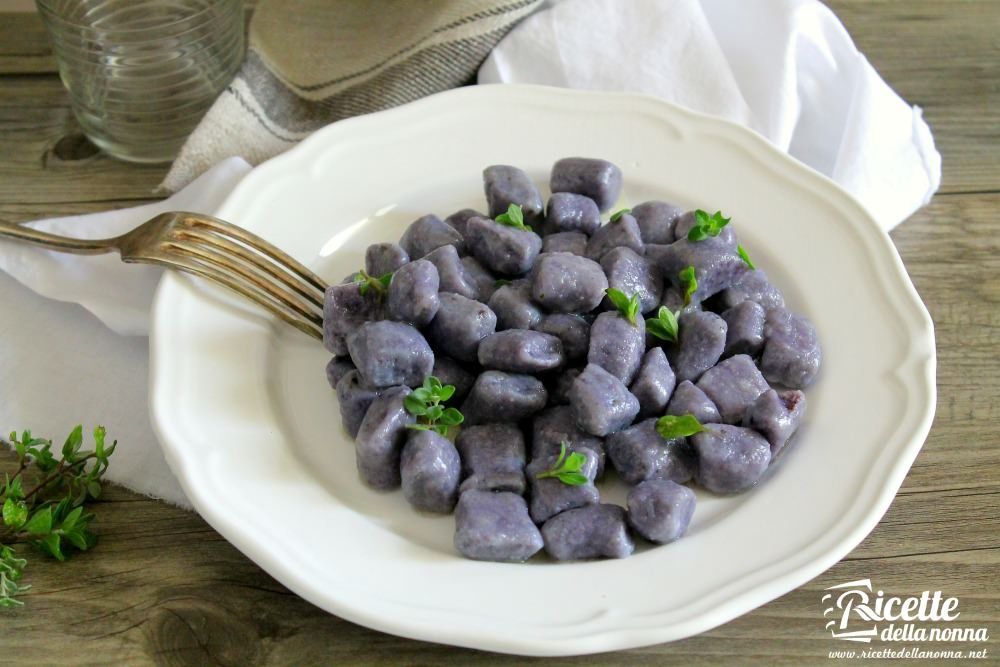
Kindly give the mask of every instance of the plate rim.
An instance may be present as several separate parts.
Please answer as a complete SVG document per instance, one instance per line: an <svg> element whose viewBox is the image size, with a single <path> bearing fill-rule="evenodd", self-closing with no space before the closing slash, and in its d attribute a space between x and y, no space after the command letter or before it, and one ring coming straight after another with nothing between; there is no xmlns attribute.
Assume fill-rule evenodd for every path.
<svg viewBox="0 0 1000 667"><path fill-rule="evenodd" d="M891 259L890 276L894 292L906 297L898 306L898 313L908 310L922 330L911 338L909 349L895 370L898 380L909 370L914 380L900 382L907 391L910 418L898 428L909 427L906 434L893 434L892 441L901 443L892 451L887 448L874 459L876 464L862 482L855 503L827 533L842 532L833 546L759 585L752 586L727 601L687 621L663 627L644 627L625 632L615 629L589 633L586 641L561 639L543 641L493 637L452 629L430 633L418 623L371 617L361 606L318 594L278 560L256 548L255 539L215 510L210 485L195 483L196 474L175 443L168 399L161 395L164 369L168 368L160 335L169 319L169 294L183 278L166 271L154 296L150 341L149 401L153 427L170 466L197 511L217 531L280 582L305 599L348 620L400 636L515 654L555 656L602 652L671 641L703 632L737 617L800 586L830 568L863 540L885 514L930 430L936 406L936 352L933 323L889 237L858 201L833 181L782 152L757 133L734 122L702 114L644 94L588 91L538 86L499 84L453 89L374 114L346 119L321 129L286 152L255 168L227 197L221 208L226 209L267 172L307 158L327 142L326 137L349 132L362 125L412 113L446 100L458 103L465 97L493 96L518 98L529 103L550 102L555 96L578 100L630 102L632 108L650 110L703 131L729 132L776 163L774 167L797 172L799 179L812 180L813 192L825 191L827 199L847 207L857 235L871 251L886 254ZM891 452L895 460L879 465ZM885 476L873 481L876 470ZM907 326L907 332L915 334L915 327ZM918 380L922 391L913 391ZM853 524L842 531L844 522Z"/></svg>

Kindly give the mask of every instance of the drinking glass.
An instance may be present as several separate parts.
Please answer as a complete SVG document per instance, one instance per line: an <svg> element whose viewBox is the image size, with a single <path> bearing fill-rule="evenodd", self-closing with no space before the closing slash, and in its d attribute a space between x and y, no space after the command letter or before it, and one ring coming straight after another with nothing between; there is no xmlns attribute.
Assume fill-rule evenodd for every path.
<svg viewBox="0 0 1000 667"><path fill-rule="evenodd" d="M244 50L243 0L35 0L45 24L73 110L85 134L105 152L120 159L136 162L162 162L171 160L217 96L231 80L242 61Z"/></svg>

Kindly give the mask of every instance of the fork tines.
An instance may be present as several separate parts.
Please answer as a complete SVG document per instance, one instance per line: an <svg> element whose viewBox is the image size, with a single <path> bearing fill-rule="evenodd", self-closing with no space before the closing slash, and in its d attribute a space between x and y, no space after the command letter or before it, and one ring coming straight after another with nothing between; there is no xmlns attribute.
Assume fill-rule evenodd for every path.
<svg viewBox="0 0 1000 667"><path fill-rule="evenodd" d="M171 250L185 255L192 271L226 286L259 304L286 322L315 338L322 339L322 318L325 284L318 276L292 257L256 235L219 219L195 214L183 214L166 244Z"/></svg>

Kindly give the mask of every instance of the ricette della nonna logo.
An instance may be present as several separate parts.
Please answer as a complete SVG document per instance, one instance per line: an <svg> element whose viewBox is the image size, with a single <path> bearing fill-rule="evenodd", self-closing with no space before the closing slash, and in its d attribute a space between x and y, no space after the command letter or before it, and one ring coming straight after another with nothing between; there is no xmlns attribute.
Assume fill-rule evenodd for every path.
<svg viewBox="0 0 1000 667"><path fill-rule="evenodd" d="M988 628L963 626L957 622L961 615L959 598L946 596L940 591L925 591L915 596L888 596L881 590L874 590L870 579L863 579L828 587L823 596L825 626L834 638L852 642L870 643L875 638L885 642L984 642L989 639Z"/></svg>

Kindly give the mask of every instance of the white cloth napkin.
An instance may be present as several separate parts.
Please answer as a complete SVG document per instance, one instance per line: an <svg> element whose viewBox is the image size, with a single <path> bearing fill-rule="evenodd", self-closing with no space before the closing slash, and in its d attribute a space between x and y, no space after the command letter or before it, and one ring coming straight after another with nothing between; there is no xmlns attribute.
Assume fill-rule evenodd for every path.
<svg viewBox="0 0 1000 667"><path fill-rule="evenodd" d="M641 92L746 125L801 161L829 177L853 194L885 229L891 229L927 202L940 185L941 159L919 108L909 106L886 84L859 51L834 13L817 0L628 0L562 0L525 19L498 44L479 71L479 83L531 83L576 88Z"/></svg>
<svg viewBox="0 0 1000 667"><path fill-rule="evenodd" d="M927 201L940 183L940 159L919 109L908 106L881 79L855 47L837 18L816 0L770 0L761 3L732 0L562 0L533 15L513 29L481 67L479 82L525 82L584 88L643 92L747 125L810 166L833 178L856 196L887 229L895 225ZM149 424L146 385L148 355L145 338L124 334L146 334L152 292L160 273L156 268L122 265L116 257L81 257L56 254L21 245L0 242L0 267L36 293L75 305L44 300L5 277L0 277L0 297L7 317L0 321L0 373L13 379L0 406L0 427L6 431L30 425L37 433L59 437L78 421L103 422L121 443L108 477L130 488L184 506L190 506L162 458ZM161 211L183 209L211 214L250 167L241 159L223 161L167 201L128 210L36 222L37 228L90 238L116 235ZM81 304L115 332L106 329L75 303Z"/></svg>
<svg viewBox="0 0 1000 667"><path fill-rule="evenodd" d="M0 303L4 303L5 317L0 319L0 376L6 380L0 408L0 430L3 434L30 427L37 436L50 437L59 445L75 424L84 423L87 432L99 423L120 443L105 477L134 490L185 507L191 507L164 459L150 423L147 401L148 353L148 311L162 270L148 265L124 265L117 255L84 257L55 253L12 242L0 242L0 267L24 285L0 273ZM180 209L212 214L251 167L238 157L219 163L180 192L162 202L111 212L41 221L30 225L44 230L84 238L110 237L128 230L161 212Z"/></svg>

